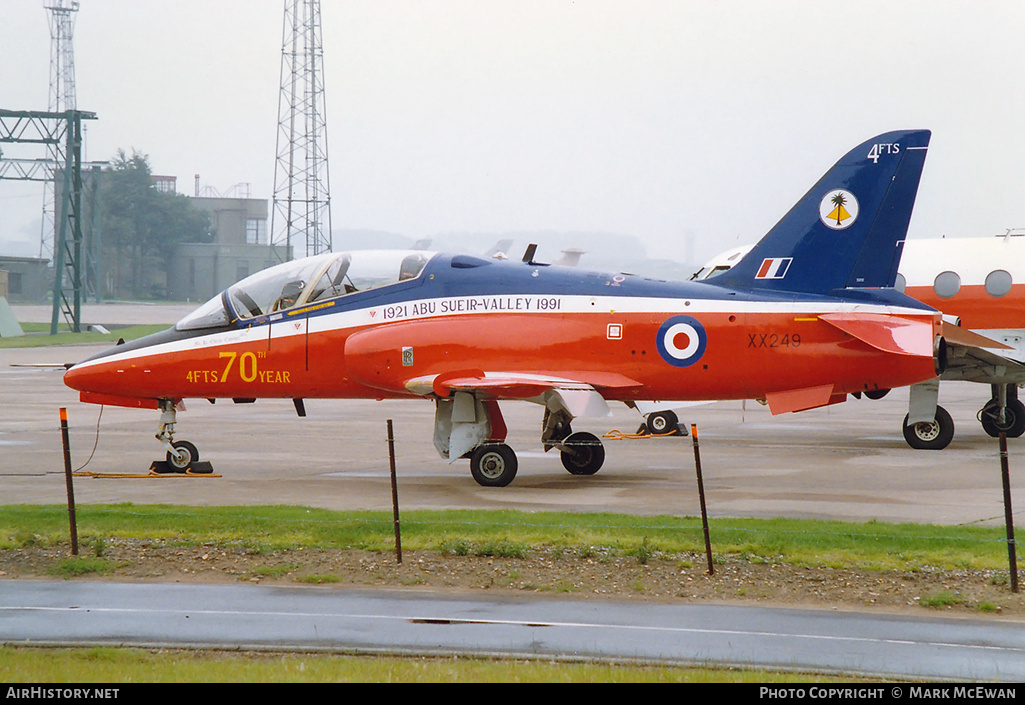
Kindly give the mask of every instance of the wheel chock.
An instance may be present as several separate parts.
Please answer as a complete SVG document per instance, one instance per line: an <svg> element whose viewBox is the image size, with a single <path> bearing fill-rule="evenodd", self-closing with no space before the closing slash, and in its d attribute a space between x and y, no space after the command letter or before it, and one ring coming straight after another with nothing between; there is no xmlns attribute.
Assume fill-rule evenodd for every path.
<svg viewBox="0 0 1025 705"><path fill-rule="evenodd" d="M196 461L184 469L175 467L165 460L158 460L153 461L149 469L151 474L162 475L211 475L213 472L212 464L207 461Z"/></svg>
<svg viewBox="0 0 1025 705"><path fill-rule="evenodd" d="M218 474L213 474L213 469L211 463L198 461L184 469L176 468L165 461L153 461L148 472L135 474L123 473L81 472L72 473L77 477L89 477L103 479L119 479L142 478L171 477L223 477Z"/></svg>

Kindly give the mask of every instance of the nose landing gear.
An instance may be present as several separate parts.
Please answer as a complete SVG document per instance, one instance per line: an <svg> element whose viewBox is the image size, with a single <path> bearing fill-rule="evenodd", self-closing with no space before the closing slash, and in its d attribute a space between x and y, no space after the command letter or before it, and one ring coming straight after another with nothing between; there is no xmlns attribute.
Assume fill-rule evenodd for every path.
<svg viewBox="0 0 1025 705"><path fill-rule="evenodd" d="M199 454L198 450L194 444L188 441L176 441L171 443L172 450L167 451L166 458L166 462L171 466L181 471L186 471L194 463L199 461Z"/></svg>
<svg viewBox="0 0 1025 705"><path fill-rule="evenodd" d="M181 474L207 474L212 473L212 465L208 462L200 462L198 449L195 444L185 440L174 441L174 429L176 421L176 406L174 400L160 400L159 405L161 415L157 433L155 437L163 445L166 450L165 460L155 460L150 467L151 472L162 474L174 473Z"/></svg>

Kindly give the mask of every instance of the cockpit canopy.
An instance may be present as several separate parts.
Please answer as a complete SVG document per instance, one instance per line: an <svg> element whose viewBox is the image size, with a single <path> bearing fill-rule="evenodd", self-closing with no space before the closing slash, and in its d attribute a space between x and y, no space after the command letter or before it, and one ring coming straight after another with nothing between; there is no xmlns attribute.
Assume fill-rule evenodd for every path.
<svg viewBox="0 0 1025 705"><path fill-rule="evenodd" d="M235 317L248 319L399 282L417 278L435 253L420 251L383 250L329 253L284 263L258 272L240 281L180 320L175 327L180 330L225 326Z"/></svg>

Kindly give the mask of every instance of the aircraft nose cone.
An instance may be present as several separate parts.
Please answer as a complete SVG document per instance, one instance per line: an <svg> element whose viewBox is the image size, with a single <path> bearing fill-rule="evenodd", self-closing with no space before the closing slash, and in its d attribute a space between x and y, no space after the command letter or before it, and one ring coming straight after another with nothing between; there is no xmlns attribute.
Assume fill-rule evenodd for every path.
<svg viewBox="0 0 1025 705"><path fill-rule="evenodd" d="M73 365L67 369L64 375L63 380L67 387L80 391L86 390L84 386L85 378L88 376L82 368Z"/></svg>
<svg viewBox="0 0 1025 705"><path fill-rule="evenodd" d="M67 387L81 392L104 391L114 380L115 370L111 369L111 365L102 363L85 365L77 363L67 369L62 379Z"/></svg>

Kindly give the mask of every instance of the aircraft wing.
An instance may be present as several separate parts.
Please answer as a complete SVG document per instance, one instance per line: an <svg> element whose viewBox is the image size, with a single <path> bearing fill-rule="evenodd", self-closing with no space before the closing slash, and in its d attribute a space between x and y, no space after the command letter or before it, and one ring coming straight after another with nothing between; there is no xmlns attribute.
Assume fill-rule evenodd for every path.
<svg viewBox="0 0 1025 705"><path fill-rule="evenodd" d="M581 372L578 379L514 372L487 372L480 370L466 370L438 375L411 379L406 384L407 390L421 395L436 394L441 397L448 397L454 392L469 392L495 399L509 399L535 401L543 403L555 400L573 417L609 416L610 411L601 390L641 387L638 382L617 373L601 372Z"/></svg>
<svg viewBox="0 0 1025 705"><path fill-rule="evenodd" d="M943 334L947 344L947 366L940 378L946 380L962 380L995 384L1004 383L1025 384L1025 365L1021 361L1010 356L1010 352L1017 352L1015 348L969 330L944 322L943 327Z"/></svg>

